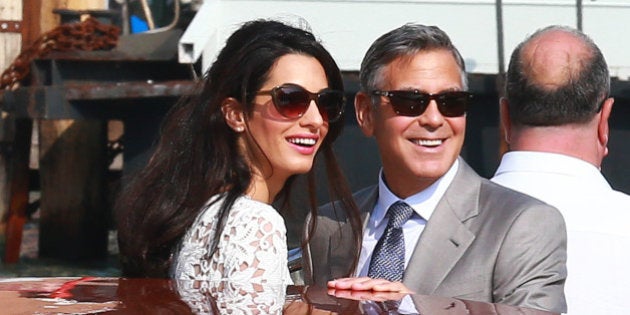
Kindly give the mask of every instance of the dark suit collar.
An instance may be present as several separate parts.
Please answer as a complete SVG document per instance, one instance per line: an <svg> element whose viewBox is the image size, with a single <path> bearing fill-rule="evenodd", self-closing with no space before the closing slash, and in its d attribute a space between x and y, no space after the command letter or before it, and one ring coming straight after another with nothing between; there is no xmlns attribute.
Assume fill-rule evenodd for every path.
<svg viewBox="0 0 630 315"><path fill-rule="evenodd" d="M362 190L358 192L354 195L356 202L357 200L357 205L362 214L362 217L366 213L370 213L373 209L378 197L378 185L373 185Z"/></svg>
<svg viewBox="0 0 630 315"><path fill-rule="evenodd" d="M463 223L478 214L478 199L480 184L480 177L460 158L460 163L458 171L453 181L438 204L423 232L406 269L403 282L412 289L420 288L417 293L426 294L433 293L474 240L475 236Z"/></svg>
<svg viewBox="0 0 630 315"><path fill-rule="evenodd" d="M353 195L359 209L362 225L362 231L364 231L367 223L369 219L370 214L373 209L375 204L378 197L378 189L377 184L363 189ZM343 239L345 235L352 235L352 226L347 221L340 224L340 228L335 230L330 237L331 241L338 242L338 240ZM346 250L349 255L353 253L353 250ZM348 260L352 260L352 257L349 256Z"/></svg>

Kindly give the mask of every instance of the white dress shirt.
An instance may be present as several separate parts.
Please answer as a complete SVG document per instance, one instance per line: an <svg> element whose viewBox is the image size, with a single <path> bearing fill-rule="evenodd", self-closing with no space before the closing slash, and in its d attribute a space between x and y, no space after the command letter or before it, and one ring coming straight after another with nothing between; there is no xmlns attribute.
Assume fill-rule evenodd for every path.
<svg viewBox="0 0 630 315"><path fill-rule="evenodd" d="M401 199L390 191L383 179L382 170L379 175L378 198L374 209L370 216L365 228L363 238L362 247L357 267L356 276L367 276L373 251L378 241L383 234L387 225L388 220L386 216L387 211L391 205L400 200L405 202L414 209L414 213L410 219L402 226L403 230L405 242L405 269L408 263L423 230L426 224L438 203L451 183L457 171L460 162L456 159L455 162L447 172L447 173L426 189L411 196L405 199Z"/></svg>
<svg viewBox="0 0 630 315"><path fill-rule="evenodd" d="M628 314L630 310L630 224L630 196L612 189L597 167L582 160L565 155L539 152L516 151L506 153L493 179L497 183L530 195L556 207L564 216L568 234L567 263L568 275L565 290L568 306L568 314Z"/></svg>

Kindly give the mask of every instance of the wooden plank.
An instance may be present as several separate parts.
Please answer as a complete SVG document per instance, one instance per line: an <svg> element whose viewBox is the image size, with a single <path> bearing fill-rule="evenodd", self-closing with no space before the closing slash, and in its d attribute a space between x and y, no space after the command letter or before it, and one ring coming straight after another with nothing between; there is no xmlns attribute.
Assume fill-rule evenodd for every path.
<svg viewBox="0 0 630 315"><path fill-rule="evenodd" d="M39 256L68 260L83 259L99 259L107 256L107 237L108 225L106 191L107 157L106 153L107 123L102 121L68 120L40 121L40 157L41 203L39 245Z"/></svg>
<svg viewBox="0 0 630 315"><path fill-rule="evenodd" d="M5 0L0 3L0 19L5 20L22 20L22 0Z"/></svg>
<svg viewBox="0 0 630 315"><path fill-rule="evenodd" d="M10 197L12 188L15 189L20 186L24 186L24 183L15 183L16 185L11 184L13 178L11 172L15 163L22 163L14 157L16 156L11 157L6 150L0 150L0 235L4 236L5 240L5 253L12 253L8 258L16 262L16 247L18 256L22 232L22 227L25 221L25 214L26 206L23 201L26 196L26 205L28 202L28 192L12 202ZM20 33L0 33L0 74L4 71L20 53L22 42L22 37ZM0 20L17 21L22 21L22 0L4 0L0 2ZM7 120L11 118L4 115L0 118L0 127L3 135L11 135L15 133L15 124ZM1 146L6 149L11 145L9 141L13 139L3 139ZM26 176L28 176L28 164L26 164L27 170ZM9 229L9 222L12 229ZM9 236L10 232L14 237ZM8 256L5 255L5 262ZM28 186L28 180L25 185ZM26 157L28 162L28 154ZM25 165L21 165L22 169Z"/></svg>
<svg viewBox="0 0 630 315"><path fill-rule="evenodd" d="M13 263L18 262L19 258L23 227L26 221L26 211L29 201L29 180L28 182L29 170L28 163L29 159L32 130L32 121L28 119L17 119L15 122L15 139L10 160L10 184L9 182L10 200L9 213L7 221L5 250L4 261L7 263Z"/></svg>
<svg viewBox="0 0 630 315"><path fill-rule="evenodd" d="M60 17L58 15L53 13L53 10L58 9L84 10L87 9L101 9L105 8L105 0L38 0L41 4L41 28L42 32L48 31L59 25L60 21Z"/></svg>
<svg viewBox="0 0 630 315"><path fill-rule="evenodd" d="M94 9L94 10L107 8L107 0L35 0L40 2L41 12L41 27L42 33L50 30L59 25L60 21L60 17L56 14L52 13L54 9L60 9L83 10Z"/></svg>
<svg viewBox="0 0 630 315"><path fill-rule="evenodd" d="M43 33L41 27L41 15L42 10L40 8L42 4L42 0L22 0L23 6L23 12L28 12L28 14L23 14L22 25L22 48L28 47ZM10 0L15 1L17 0Z"/></svg>
<svg viewBox="0 0 630 315"><path fill-rule="evenodd" d="M107 0L67 0L65 1L67 4L67 8L72 9L80 10L95 9L105 9L107 6Z"/></svg>
<svg viewBox="0 0 630 315"><path fill-rule="evenodd" d="M68 260L81 259L97 259L105 257L107 253L107 206L105 181L107 168L106 147L106 121L40 120L39 124L41 199L39 250L40 257L48 257ZM104 0L76 0L62 1L58 0L48 1L40 0L42 7L42 30L49 30L58 25L59 17L52 14L52 9L70 9L77 10L106 8Z"/></svg>
<svg viewBox="0 0 630 315"><path fill-rule="evenodd" d="M22 37L20 33L0 33L0 52L0 72L4 71L11 63L20 52L20 47L22 44ZM3 0L0 4L0 20L11 21L22 21L22 0Z"/></svg>
<svg viewBox="0 0 630 315"><path fill-rule="evenodd" d="M98 121L38 121L40 145L45 151L40 151L41 205L40 236L40 255L64 259L101 258L107 253L107 221L105 217L106 199L105 183L106 167L106 122ZM28 166L33 122L20 120L16 125L13 154L11 161L2 165L7 156L0 158L0 182L6 175L5 170L11 169L11 185L5 183L5 188L0 187L0 201L3 193L10 200L6 218L3 222L8 222L4 260L8 263L18 262L23 225L26 220L26 210L29 190L28 177ZM24 10L23 33L24 39L22 44L27 47L43 33L59 25L60 17L53 13L53 9L103 9L107 6L105 0L8 0L3 0L0 6L0 14L10 11L19 13L21 18ZM9 53L19 52L19 41ZM13 17L3 17L9 21ZM3 51L3 56L8 54Z"/></svg>

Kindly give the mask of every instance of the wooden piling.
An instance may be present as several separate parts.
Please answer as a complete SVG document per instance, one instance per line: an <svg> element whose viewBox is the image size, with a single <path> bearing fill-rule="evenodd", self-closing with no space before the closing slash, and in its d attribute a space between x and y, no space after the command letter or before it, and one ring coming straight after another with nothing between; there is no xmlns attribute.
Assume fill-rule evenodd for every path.
<svg viewBox="0 0 630 315"><path fill-rule="evenodd" d="M41 120L36 122L39 130L39 166L41 192L39 250L40 257L48 257L68 260L83 259L100 259L107 255L107 194L105 185L107 167L106 144L106 121L84 120L80 121L66 120ZM9 222L11 235L6 235L7 241L4 260L8 263L15 263L19 258L19 249L23 224L26 219L26 208L28 204L28 154L23 149L13 155L11 167L10 212L8 218L5 222ZM106 0L7 0L11 2L19 2L23 5L24 15L24 41L23 46L27 46L44 33L59 25L60 18L53 13L53 9L90 10L106 9ZM20 120L16 122L15 138L12 145L17 150L26 146L30 147L31 138L30 119L25 122Z"/></svg>

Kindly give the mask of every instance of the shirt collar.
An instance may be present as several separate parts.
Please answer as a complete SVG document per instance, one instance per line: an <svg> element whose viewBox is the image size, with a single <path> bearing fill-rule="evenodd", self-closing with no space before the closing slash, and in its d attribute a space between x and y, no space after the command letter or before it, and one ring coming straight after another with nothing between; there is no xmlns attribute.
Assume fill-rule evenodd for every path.
<svg viewBox="0 0 630 315"><path fill-rule="evenodd" d="M453 180L459 166L459 160L457 159L445 174L430 186L423 190L402 200L412 207L417 215L428 221L438 203ZM378 194L378 199L375 208L369 219L377 226L382 222L390 206L401 199L394 194L387 186L383 179L382 168L379 173Z"/></svg>
<svg viewBox="0 0 630 315"><path fill-rule="evenodd" d="M599 184L610 188L610 185L601 174L600 170L596 166L585 161L577 158L562 154L533 151L511 151L504 154L501 160L499 167L496 172L495 176L515 171L524 172L532 171L530 172L557 174L574 177L582 177L587 178L592 181L595 178L601 178Z"/></svg>

